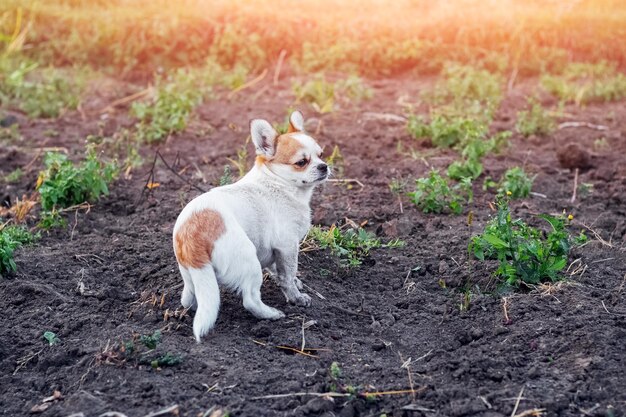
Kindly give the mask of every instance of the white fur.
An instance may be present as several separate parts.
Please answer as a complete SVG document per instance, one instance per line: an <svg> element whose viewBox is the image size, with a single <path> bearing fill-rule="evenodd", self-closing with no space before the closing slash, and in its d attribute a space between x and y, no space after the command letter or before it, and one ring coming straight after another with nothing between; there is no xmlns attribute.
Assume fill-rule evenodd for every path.
<svg viewBox="0 0 626 417"><path fill-rule="evenodd" d="M299 244L310 228L311 216L309 204L314 187L325 180L327 175L321 176L317 166L324 163L317 154L322 150L313 138L302 133L293 134L303 145L304 151L311 161L306 170L298 173L286 165L269 167L265 164L256 165L240 180L233 184L216 188L193 199L181 212L174 227L174 236L192 213L206 209L217 210L224 222L224 233L215 241L210 263L199 269L187 268L179 265L184 284L181 302L185 308L197 307L193 326L195 338L199 341L214 325L218 314L220 299L218 284L242 295L244 307L259 319L278 319L284 317L284 313L263 303L260 293L263 267L275 271L275 277L288 302L304 306L310 305L311 299L307 294L301 293L302 283L296 278ZM258 152L269 157L273 156L276 133L269 123L263 120L253 120L251 124L251 134Z"/></svg>

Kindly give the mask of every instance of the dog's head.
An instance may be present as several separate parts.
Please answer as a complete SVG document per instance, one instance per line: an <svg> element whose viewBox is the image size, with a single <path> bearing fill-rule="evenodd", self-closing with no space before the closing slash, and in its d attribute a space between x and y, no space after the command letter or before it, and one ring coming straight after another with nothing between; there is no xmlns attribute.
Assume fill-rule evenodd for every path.
<svg viewBox="0 0 626 417"><path fill-rule="evenodd" d="M260 119L255 119L250 122L251 136L256 149L257 158L255 163L264 165L272 172L278 176L298 186L303 187L315 185L326 180L331 172L328 166L321 158L322 149L313 138L304 132L304 119L302 113L295 111L289 116L289 127L287 133L279 135L268 121Z"/></svg>

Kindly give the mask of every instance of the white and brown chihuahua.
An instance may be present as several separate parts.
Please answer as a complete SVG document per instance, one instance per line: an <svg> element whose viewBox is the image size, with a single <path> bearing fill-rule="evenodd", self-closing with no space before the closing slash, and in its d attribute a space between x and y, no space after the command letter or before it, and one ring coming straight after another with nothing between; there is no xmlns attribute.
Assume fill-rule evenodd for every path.
<svg viewBox="0 0 626 417"><path fill-rule="evenodd" d="M301 291L302 283L296 276L300 241L304 238L311 224L310 201L314 187L328 179L331 170L321 158L321 148L312 137L304 133L304 117L296 110L290 115L288 132L279 136L267 120L255 119L250 122L251 136L257 155L254 167L236 183L215 188L193 199L181 212L174 227L173 240L175 253L184 282L181 303L186 308L196 308L193 331L198 342L213 328L218 315L220 300L219 284L242 295L244 308L260 319L278 319L284 317L284 313L263 303L261 293L264 267L272 272L288 302L303 306L311 305L311 297Z"/></svg>

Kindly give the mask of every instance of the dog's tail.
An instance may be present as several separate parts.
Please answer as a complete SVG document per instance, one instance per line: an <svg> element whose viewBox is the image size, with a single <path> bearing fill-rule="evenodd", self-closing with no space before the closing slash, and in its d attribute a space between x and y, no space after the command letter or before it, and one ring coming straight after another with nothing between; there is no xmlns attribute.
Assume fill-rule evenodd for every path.
<svg viewBox="0 0 626 417"><path fill-rule="evenodd" d="M198 269L189 269L193 283L197 304L197 308L194 319L193 326L193 332L198 342L201 342L201 337L207 334L213 327L217 319L220 303L220 293L215 272L210 264Z"/></svg>

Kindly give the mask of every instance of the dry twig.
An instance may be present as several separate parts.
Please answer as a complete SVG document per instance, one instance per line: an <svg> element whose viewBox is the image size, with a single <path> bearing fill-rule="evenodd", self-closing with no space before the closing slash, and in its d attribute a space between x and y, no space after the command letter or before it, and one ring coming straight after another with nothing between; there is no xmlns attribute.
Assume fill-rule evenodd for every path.
<svg viewBox="0 0 626 417"><path fill-rule="evenodd" d="M523 393L525 388L523 385L519 393L513 410L511 414L511 417L515 417L519 405L522 398Z"/></svg>

